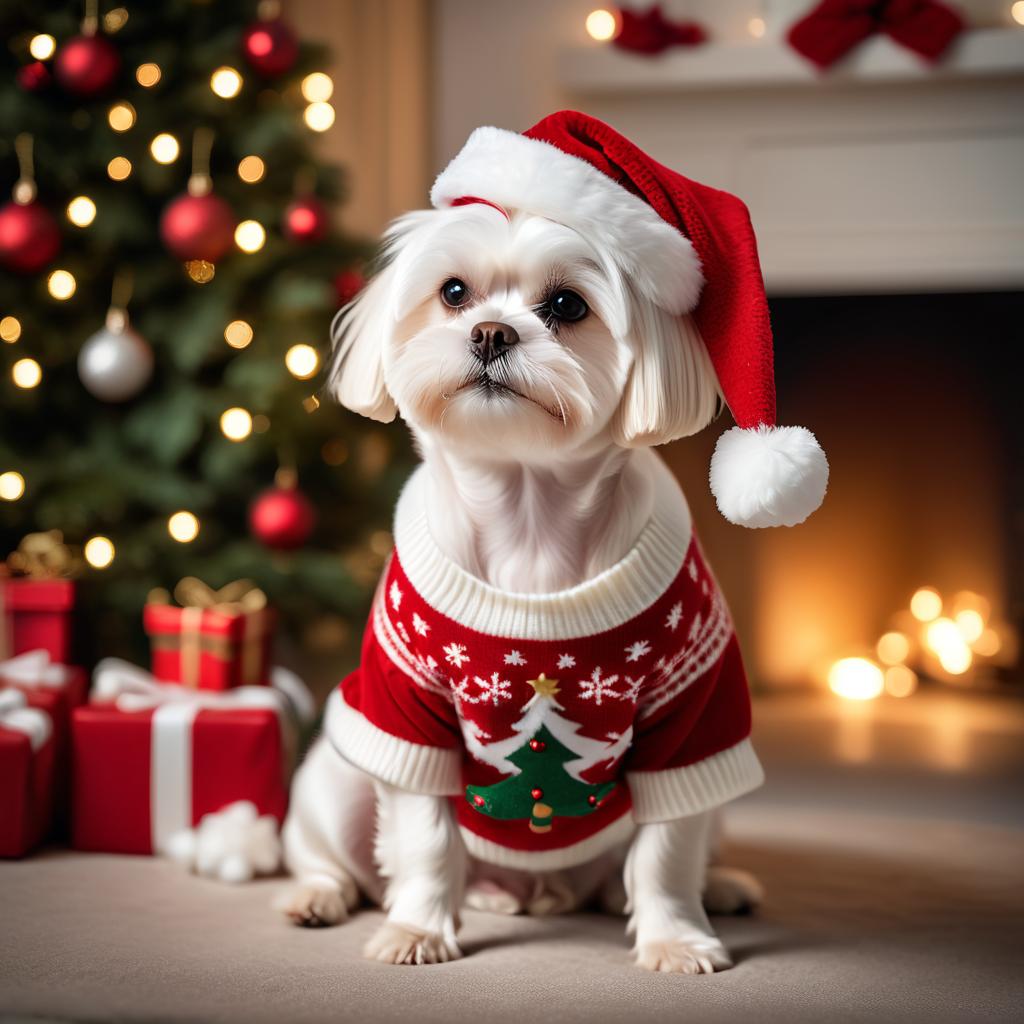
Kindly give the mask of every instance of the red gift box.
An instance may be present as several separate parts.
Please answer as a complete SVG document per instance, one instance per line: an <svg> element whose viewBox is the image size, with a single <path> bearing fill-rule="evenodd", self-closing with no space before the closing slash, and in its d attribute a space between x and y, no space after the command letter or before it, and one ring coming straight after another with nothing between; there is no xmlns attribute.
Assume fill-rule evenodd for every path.
<svg viewBox="0 0 1024 1024"><path fill-rule="evenodd" d="M24 695L14 691L0 694L0 857L21 857L28 853L41 841L48 831L53 811L55 764L55 745L52 733L52 724L44 711L27 707Z"/></svg>
<svg viewBox="0 0 1024 1024"><path fill-rule="evenodd" d="M72 620L71 615L75 600L75 584L72 580L53 578L39 579L15 577L0 579L0 659L39 649L47 650L53 662L66 663L72 661Z"/></svg>
<svg viewBox="0 0 1024 1024"><path fill-rule="evenodd" d="M136 667L107 660L98 666L92 703L74 710L72 718L72 846L82 850L145 854L165 852L169 838L179 830L196 826L202 817L238 800L251 800L261 814L271 814L281 823L286 812L292 735L286 698L272 687L246 687L219 694L161 685ZM103 685L113 679L114 687Z"/></svg>
<svg viewBox="0 0 1024 1024"><path fill-rule="evenodd" d="M264 594L242 581L215 592L197 580L187 579L178 584L174 594L185 608L151 600L144 609L144 626L150 638L152 671L156 678L207 690L223 690L246 685L268 685L275 614L265 606Z"/></svg>

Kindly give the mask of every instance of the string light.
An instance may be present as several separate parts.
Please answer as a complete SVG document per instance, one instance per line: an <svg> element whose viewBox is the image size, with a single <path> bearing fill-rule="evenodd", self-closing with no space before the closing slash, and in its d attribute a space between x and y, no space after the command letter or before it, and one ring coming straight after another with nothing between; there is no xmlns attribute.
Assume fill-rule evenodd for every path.
<svg viewBox="0 0 1024 1024"><path fill-rule="evenodd" d="M763 17L752 17L748 22L747 28L751 36L755 38L763 38L766 32L766 23Z"/></svg>
<svg viewBox="0 0 1024 1024"><path fill-rule="evenodd" d="M237 349L243 349L249 345L253 338L253 330L250 324L243 320L235 320L228 324L224 331L224 338L226 343L231 347Z"/></svg>
<svg viewBox="0 0 1024 1024"><path fill-rule="evenodd" d="M910 652L910 644L908 638L901 632L894 631L883 634L879 639L876 650L879 660L887 665L896 665L904 661Z"/></svg>
<svg viewBox="0 0 1024 1024"><path fill-rule="evenodd" d="M25 482L23 476L16 471L11 470L0 474L0 499L13 502L21 498L25 490Z"/></svg>
<svg viewBox="0 0 1024 1024"><path fill-rule="evenodd" d="M973 609L964 609L956 614L954 620L964 639L968 644L974 644L982 635L985 628L985 623L981 614Z"/></svg>
<svg viewBox="0 0 1024 1024"><path fill-rule="evenodd" d="M16 317L8 315L0 319L0 339L9 344L13 344L20 338L22 329L20 321Z"/></svg>
<svg viewBox="0 0 1024 1024"><path fill-rule="evenodd" d="M593 40L603 42L611 40L618 33L618 21L614 13L605 9L597 9L590 12L587 17L585 23L586 30Z"/></svg>
<svg viewBox="0 0 1024 1024"><path fill-rule="evenodd" d="M98 535L91 538L84 544L83 553L88 564L97 569L104 569L111 564L115 556L115 548L110 539L104 536Z"/></svg>
<svg viewBox="0 0 1024 1024"><path fill-rule="evenodd" d="M178 158L180 151L180 146L175 136L169 133L161 133L154 137L150 145L150 151L153 158L156 162L165 165L172 163Z"/></svg>
<svg viewBox="0 0 1024 1024"><path fill-rule="evenodd" d="M118 7L113 9L105 14L103 19L104 29L109 33L113 33L118 31L127 23L129 16L129 12L123 7Z"/></svg>
<svg viewBox="0 0 1024 1024"><path fill-rule="evenodd" d="M124 132L133 127L136 121L136 111L130 103L123 102L113 105L108 112L108 122L113 131Z"/></svg>
<svg viewBox="0 0 1024 1024"><path fill-rule="evenodd" d="M198 259L185 262L185 269L190 279L199 284L206 284L213 280L215 276L215 265L209 261Z"/></svg>
<svg viewBox="0 0 1024 1024"><path fill-rule="evenodd" d="M1024 26L1024 0L1016 0L1011 7L1011 15L1014 21L1020 25Z"/></svg>
<svg viewBox="0 0 1024 1024"><path fill-rule="evenodd" d="M831 691L843 698L853 700L869 700L878 697L884 690L884 679L882 671L869 659L858 657L842 658L834 664L829 672L828 683Z"/></svg>
<svg viewBox="0 0 1024 1024"><path fill-rule="evenodd" d="M323 132L327 130L333 125L335 118L335 112L330 103L321 101L309 104L306 108L303 115L306 125L311 129L318 132Z"/></svg>
<svg viewBox="0 0 1024 1024"><path fill-rule="evenodd" d="M254 220L245 220L238 224L234 234L234 238L238 248L247 253L254 253L260 250L265 243L266 233L262 225Z"/></svg>
<svg viewBox="0 0 1024 1024"><path fill-rule="evenodd" d="M972 662L972 654L955 622L948 618L942 617L930 622L925 632L925 638L928 645L935 654L944 670L953 675L962 674L968 670Z"/></svg>
<svg viewBox="0 0 1024 1024"><path fill-rule="evenodd" d="M301 91L304 98L308 103L319 102L324 102L330 99L334 90L333 80L326 74L321 72L315 72L306 76L301 82Z"/></svg>
<svg viewBox="0 0 1024 1024"><path fill-rule="evenodd" d="M31 358L22 358L13 364L11 372L13 382L18 387L26 390L34 388L41 382L42 372L39 362Z"/></svg>
<svg viewBox="0 0 1024 1024"><path fill-rule="evenodd" d="M130 175L132 171L132 164L128 159L122 156L117 156L110 160L107 166L107 172L109 177L115 181L121 181L127 179Z"/></svg>
<svg viewBox="0 0 1024 1024"><path fill-rule="evenodd" d="M218 96L225 99L231 99L238 95L243 85L243 79L236 69L226 66L222 66L214 71L211 76L210 85L213 92Z"/></svg>
<svg viewBox="0 0 1024 1024"><path fill-rule="evenodd" d="M253 425L251 414L245 409L238 407L233 407L224 411L220 418L220 426L223 433L228 439L236 442L244 440L251 434Z"/></svg>
<svg viewBox="0 0 1024 1024"><path fill-rule="evenodd" d="M29 51L32 57L43 62L53 56L56 48L56 40L52 35L46 34L38 34L32 38L29 44Z"/></svg>
<svg viewBox="0 0 1024 1024"><path fill-rule="evenodd" d="M263 160L258 156L254 155L250 155L243 158L238 165L238 175L241 180L247 183L255 183L259 181L264 177L265 171L265 165Z"/></svg>
<svg viewBox="0 0 1024 1024"><path fill-rule="evenodd" d="M902 698L912 695L917 688L918 679L914 671L904 665L895 665L886 670L884 676L884 687L886 692L893 697Z"/></svg>
<svg viewBox="0 0 1024 1024"><path fill-rule="evenodd" d="M150 88L154 86L161 80L162 74L160 67L154 63L143 63L136 70L136 80L143 88Z"/></svg>
<svg viewBox="0 0 1024 1024"><path fill-rule="evenodd" d="M319 364L319 355L313 347L307 344L298 344L289 348L285 356L286 367L293 376L301 380L308 379L316 374Z"/></svg>
<svg viewBox="0 0 1024 1024"><path fill-rule="evenodd" d="M75 294L77 283L72 273L64 269L55 269L49 276L47 280L47 286L50 296L59 301L65 301L69 299Z"/></svg>
<svg viewBox="0 0 1024 1024"><path fill-rule="evenodd" d="M87 227L94 221L97 212L95 203L88 196L77 196L70 201L66 211L68 219L77 227Z"/></svg>
<svg viewBox="0 0 1024 1024"><path fill-rule="evenodd" d="M973 645L973 649L975 653L983 657L992 657L999 653L1002 643L999 635L997 631L991 627L985 629L982 634Z"/></svg>
<svg viewBox="0 0 1024 1024"><path fill-rule="evenodd" d="M168 532L172 538L180 543L188 543L194 540L198 535L200 527L199 520L191 511L182 510L171 515L168 520Z"/></svg>
<svg viewBox="0 0 1024 1024"><path fill-rule="evenodd" d="M922 622L929 622L937 618L942 610L942 600L940 594L931 587L922 587L917 590L911 598L910 609L915 618Z"/></svg>

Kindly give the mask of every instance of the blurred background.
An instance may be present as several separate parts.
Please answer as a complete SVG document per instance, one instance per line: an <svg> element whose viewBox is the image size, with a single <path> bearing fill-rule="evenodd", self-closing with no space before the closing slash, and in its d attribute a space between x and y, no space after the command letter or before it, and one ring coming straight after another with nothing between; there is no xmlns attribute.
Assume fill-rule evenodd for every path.
<svg viewBox="0 0 1024 1024"><path fill-rule="evenodd" d="M550 111L573 106L608 121L664 163L746 200L758 235L776 334L780 419L814 428L832 462L826 505L799 530L744 531L721 521L706 490L707 461L728 414L702 435L662 450L687 491L703 540L733 608L756 689L829 689L846 697L913 701L922 689L1017 694L1024 601L1024 436L1016 410L1024 300L1024 213L1019 190L1024 157L1024 5L1006 0L959 2L954 29L873 31L835 42L828 24L799 45L789 32L816 5L806 0L699 0L600 7L591 0L522 0L514 4L448 0L297 0L281 5L180 0L158 6L5 4L0 178L4 189L30 183L36 198L3 211L29 237L23 252L7 240L0 298L3 408L0 423L0 542L10 552L31 532L59 530L69 550L57 555L78 578L89 653L146 657L141 610L148 595L193 574L217 588L241 576L253 580L282 612L281 658L304 667L322 692L354 661L370 590L389 547L390 504L414 460L402 425L373 425L334 407L320 395L332 313L359 289L376 238L391 217L424 204L431 179L480 123L522 130ZM56 45L94 14L103 48L63 63Z"/></svg>

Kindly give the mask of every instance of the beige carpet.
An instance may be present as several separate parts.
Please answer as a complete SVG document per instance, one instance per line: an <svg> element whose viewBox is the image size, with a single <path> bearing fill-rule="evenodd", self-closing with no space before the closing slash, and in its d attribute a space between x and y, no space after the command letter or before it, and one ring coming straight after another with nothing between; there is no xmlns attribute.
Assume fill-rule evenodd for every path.
<svg viewBox="0 0 1024 1024"><path fill-rule="evenodd" d="M279 881L232 888L191 878L159 860L53 853L31 861L0 866L0 1005L9 1015L64 1020L327 1021L478 1021L482 1024L541 1021L834 1022L1014 1021L1024 1005L1021 959L1024 843L1017 832L993 827L906 823L860 816L832 817L775 811L764 805L736 809L734 862L756 870L769 888L768 903L756 918L722 919L719 928L739 961L733 970L709 978L646 975L631 966L620 921L593 915L540 920L468 914L463 934L465 960L435 967L395 968L361 961L358 950L380 918L368 910L344 927L322 931L289 930L266 907Z"/></svg>

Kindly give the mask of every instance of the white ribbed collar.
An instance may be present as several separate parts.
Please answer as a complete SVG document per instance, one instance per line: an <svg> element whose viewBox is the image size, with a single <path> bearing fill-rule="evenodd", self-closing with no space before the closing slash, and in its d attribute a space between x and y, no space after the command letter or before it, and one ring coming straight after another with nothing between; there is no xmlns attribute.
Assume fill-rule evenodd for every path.
<svg viewBox="0 0 1024 1024"><path fill-rule="evenodd" d="M425 502L426 470L421 464L403 488L396 510L394 536L399 561L412 586L430 606L464 626L489 635L529 640L565 640L594 635L627 623L655 602L666 590L681 569L692 535L691 516L683 494L668 469L657 459L653 513L631 550L617 563L591 579L567 589L543 594L525 594L502 591L474 576L453 562L438 546L430 532Z"/></svg>

